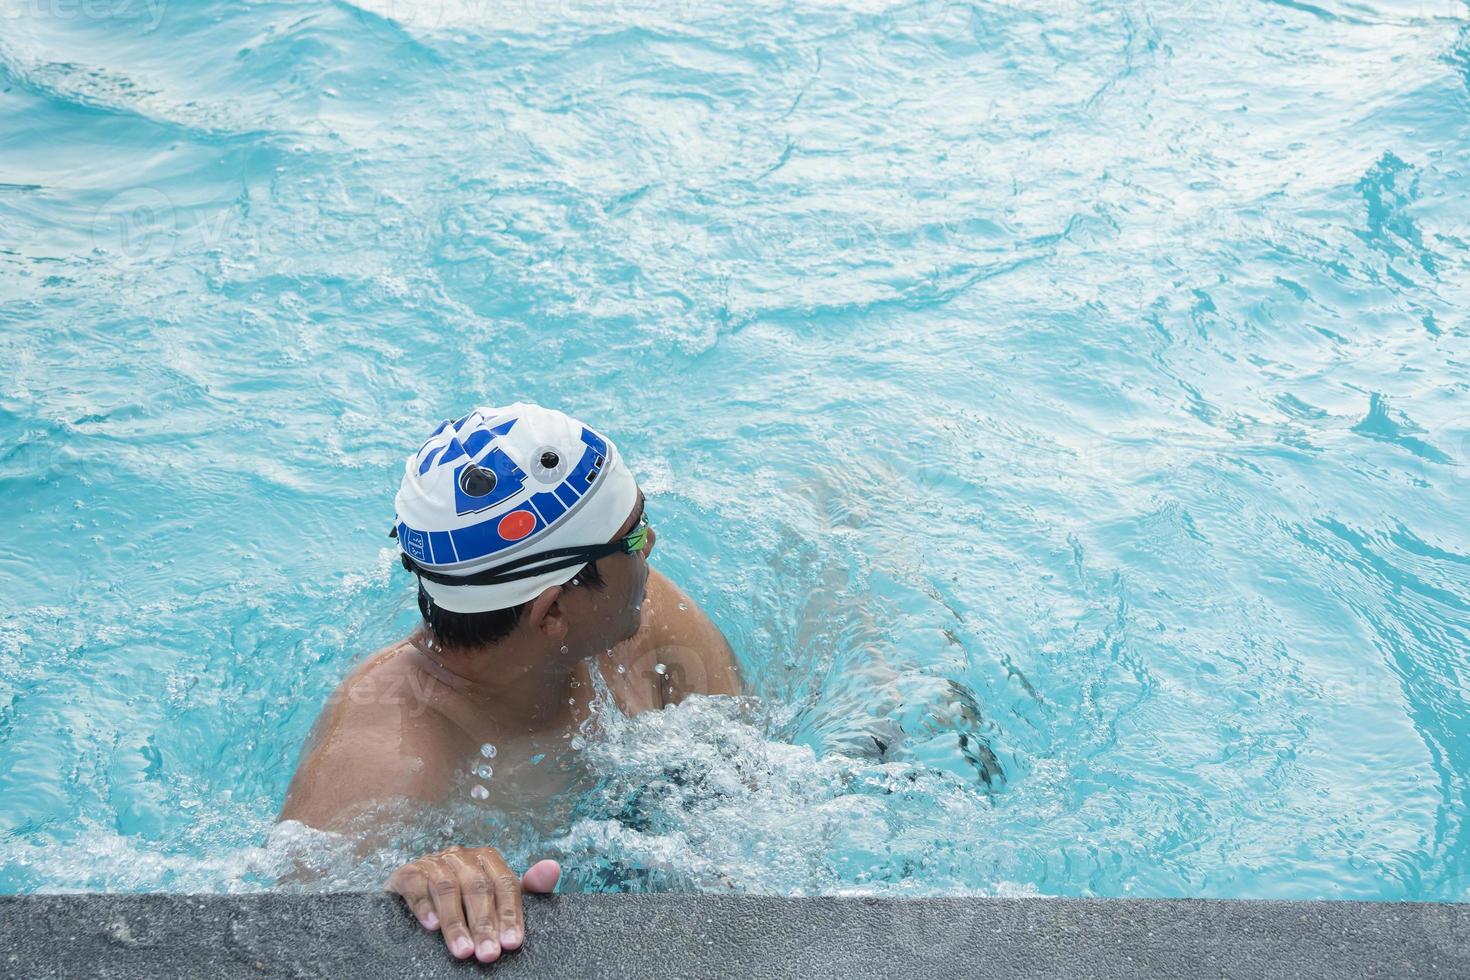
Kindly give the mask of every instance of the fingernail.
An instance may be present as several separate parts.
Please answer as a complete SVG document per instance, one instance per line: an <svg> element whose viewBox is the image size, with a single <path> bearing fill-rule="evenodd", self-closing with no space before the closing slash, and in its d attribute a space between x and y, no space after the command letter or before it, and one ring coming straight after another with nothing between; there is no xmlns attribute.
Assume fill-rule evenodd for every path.
<svg viewBox="0 0 1470 980"><path fill-rule="evenodd" d="M499 951L498 947L493 941L485 940L480 943L477 950L477 957L482 960L488 962L497 956Z"/></svg>
<svg viewBox="0 0 1470 980"><path fill-rule="evenodd" d="M514 930L504 930L500 936L501 945L507 948L514 948L519 945L520 939L519 934Z"/></svg>
<svg viewBox="0 0 1470 980"><path fill-rule="evenodd" d="M452 950L455 955L460 957L467 956L472 952L473 946L470 940L463 937L459 937L454 940L452 944Z"/></svg>
<svg viewBox="0 0 1470 980"><path fill-rule="evenodd" d="M439 921L436 914L431 911L426 914L422 921L425 928L432 929L437 929L439 925Z"/></svg>

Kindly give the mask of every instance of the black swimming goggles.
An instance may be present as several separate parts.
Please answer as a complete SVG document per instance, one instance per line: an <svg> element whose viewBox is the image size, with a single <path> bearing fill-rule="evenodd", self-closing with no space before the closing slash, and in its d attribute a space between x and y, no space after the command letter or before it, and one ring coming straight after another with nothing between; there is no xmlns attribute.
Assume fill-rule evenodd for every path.
<svg viewBox="0 0 1470 980"><path fill-rule="evenodd" d="M493 585L539 576L548 572L579 566L616 553L634 554L644 549L650 527L648 517L644 512L639 523L628 535L605 544L554 549L519 558L495 567L466 575L452 575L427 569L405 554L400 555L403 566L420 577L436 583L448 585ZM396 536L396 526L390 536Z"/></svg>

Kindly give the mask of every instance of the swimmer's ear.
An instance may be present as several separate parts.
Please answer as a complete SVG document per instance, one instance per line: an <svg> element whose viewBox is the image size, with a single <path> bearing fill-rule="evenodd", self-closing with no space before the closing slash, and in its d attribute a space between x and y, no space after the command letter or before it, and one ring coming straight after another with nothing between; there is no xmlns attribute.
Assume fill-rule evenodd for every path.
<svg viewBox="0 0 1470 980"><path fill-rule="evenodd" d="M526 615L526 621L531 628L544 634L549 639L560 641L566 633L566 623L558 600L563 592L563 586L551 586L544 590L532 600Z"/></svg>

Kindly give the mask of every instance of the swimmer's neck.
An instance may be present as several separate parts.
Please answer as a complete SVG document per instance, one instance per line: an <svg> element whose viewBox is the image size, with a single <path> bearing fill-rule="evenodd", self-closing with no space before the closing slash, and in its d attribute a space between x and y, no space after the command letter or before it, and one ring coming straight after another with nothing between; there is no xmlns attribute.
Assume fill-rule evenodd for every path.
<svg viewBox="0 0 1470 980"><path fill-rule="evenodd" d="M422 626L407 638L406 651L411 667L446 688L443 707L454 722L467 731L489 735L492 731L501 737L535 734L564 726L569 715L568 698L580 656L530 647L513 636L483 649L465 650L440 646Z"/></svg>

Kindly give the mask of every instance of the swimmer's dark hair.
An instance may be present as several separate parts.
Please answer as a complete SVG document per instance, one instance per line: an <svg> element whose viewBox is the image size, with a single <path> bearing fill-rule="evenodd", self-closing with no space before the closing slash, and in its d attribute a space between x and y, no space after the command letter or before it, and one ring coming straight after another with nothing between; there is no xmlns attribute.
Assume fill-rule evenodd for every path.
<svg viewBox="0 0 1470 980"><path fill-rule="evenodd" d="M439 645L447 648L472 649L485 646L501 640L512 632L530 605L530 601L504 609L478 613L463 613L446 610L436 605L420 583L418 591L418 606L427 627ZM597 569L594 561L584 566L570 582L566 583L568 587L585 586L600 590L605 583Z"/></svg>

